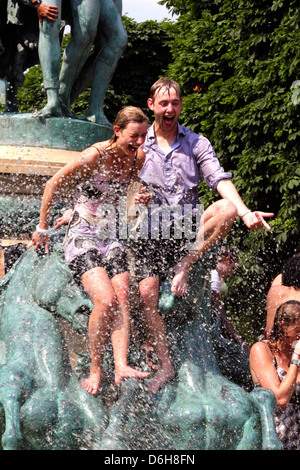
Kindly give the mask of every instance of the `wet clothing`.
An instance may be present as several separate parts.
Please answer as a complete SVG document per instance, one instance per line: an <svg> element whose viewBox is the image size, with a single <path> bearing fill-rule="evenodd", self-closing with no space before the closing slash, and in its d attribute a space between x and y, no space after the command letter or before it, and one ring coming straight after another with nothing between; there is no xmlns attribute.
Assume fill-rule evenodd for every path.
<svg viewBox="0 0 300 470"><path fill-rule="evenodd" d="M283 409L278 406L277 405L274 411L274 417L277 435L282 445L284 450L300 450L300 383L297 383L294 393L289 404L286 409ZM286 375L286 371L277 366L277 371L280 381L284 379Z"/></svg>
<svg viewBox="0 0 300 470"><path fill-rule="evenodd" d="M300 383L297 383L292 397L286 409L284 409L278 406L275 407L274 412L274 420L278 438L281 443L284 450L300 450ZM274 355L273 362L275 367L280 381L282 381L288 373L278 366L275 356ZM261 385L257 384L255 385L258 387ZM267 344L266 340L262 341Z"/></svg>
<svg viewBox="0 0 300 470"><path fill-rule="evenodd" d="M222 179L230 179L232 175L224 171L217 158L210 142L203 136L195 133L178 123L178 134L167 155L160 149L155 141L154 124L148 129L147 137L142 147L146 155L145 162L139 174L140 179L151 188L153 195L148 214L148 240L142 240L132 243L137 265L137 275L141 278L146 275L157 275L162 279L170 275L172 269L182 257L186 255L195 240L197 229L202 212L199 203L198 186L202 179L214 190ZM174 228L178 222L182 223L188 212L195 217L190 217L193 228L187 235L187 224L183 225L181 240L174 235ZM158 218L157 213L166 209L170 214L170 236L162 234L167 222L160 214ZM157 240L153 239L153 229L156 230Z"/></svg>
<svg viewBox="0 0 300 470"><path fill-rule="evenodd" d="M144 182L152 186L155 192L155 203L166 203L172 206L190 204L194 207L199 204L198 185L203 179L209 187L215 190L219 182L223 179L229 179L232 177L231 173L226 173L220 165L212 146L208 139L201 135L195 133L178 123L178 135L169 152L165 155L155 142L154 124L149 128L145 142L142 147L146 155L145 162L139 176Z"/></svg>
<svg viewBox="0 0 300 470"><path fill-rule="evenodd" d="M126 181L121 181L117 178L113 181L105 181L102 175L97 174L77 188L77 196L73 213L67 231L64 243L65 258L67 262L74 274L77 280L87 271L97 266L104 267L110 277L128 271L125 243L118 236L118 210L121 197L126 198L128 185L131 179L136 161L136 154L130 174ZM100 155L100 163L103 154L97 149Z"/></svg>

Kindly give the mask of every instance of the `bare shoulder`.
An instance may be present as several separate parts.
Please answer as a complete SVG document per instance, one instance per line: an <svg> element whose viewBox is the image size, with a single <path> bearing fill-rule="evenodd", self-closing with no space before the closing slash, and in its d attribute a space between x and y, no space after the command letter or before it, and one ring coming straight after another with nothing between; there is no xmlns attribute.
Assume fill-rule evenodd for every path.
<svg viewBox="0 0 300 470"><path fill-rule="evenodd" d="M272 360L273 359L273 355L269 345L267 341L258 341L252 345L250 352L250 359L255 357L268 358Z"/></svg>
<svg viewBox="0 0 300 470"><path fill-rule="evenodd" d="M99 142L95 143L81 152L80 159L92 162L100 162L100 156L102 161L104 157L105 158L106 153L104 152L107 147L108 147L109 143L109 141L102 141L104 142Z"/></svg>
<svg viewBox="0 0 300 470"><path fill-rule="evenodd" d="M272 282L271 286L282 285L282 274L279 274Z"/></svg>
<svg viewBox="0 0 300 470"><path fill-rule="evenodd" d="M145 152L140 148L139 147L137 154L137 163L136 161L137 169L139 170L141 169L145 161Z"/></svg>

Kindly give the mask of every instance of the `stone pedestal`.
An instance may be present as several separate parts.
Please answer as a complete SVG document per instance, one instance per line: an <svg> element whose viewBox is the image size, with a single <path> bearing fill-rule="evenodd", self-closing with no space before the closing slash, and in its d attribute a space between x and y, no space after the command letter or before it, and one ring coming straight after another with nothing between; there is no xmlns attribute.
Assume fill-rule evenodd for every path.
<svg viewBox="0 0 300 470"><path fill-rule="evenodd" d="M13 113L0 115L0 197L22 199L24 207L30 204L33 199L41 199L46 181L68 162L79 157L81 151L95 143L109 139L113 133L112 127L106 127L80 119L56 118L40 119L24 113ZM72 202L73 192L70 190L70 205ZM6 239L6 244L12 241Z"/></svg>

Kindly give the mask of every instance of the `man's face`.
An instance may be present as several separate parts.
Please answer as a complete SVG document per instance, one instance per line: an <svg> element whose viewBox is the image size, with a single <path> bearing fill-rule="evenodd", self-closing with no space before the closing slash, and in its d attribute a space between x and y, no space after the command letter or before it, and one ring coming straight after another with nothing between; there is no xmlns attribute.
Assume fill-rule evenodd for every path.
<svg viewBox="0 0 300 470"><path fill-rule="evenodd" d="M155 94L154 99L148 98L148 104L149 108L154 112L155 117L155 121L156 131L161 130L165 132L177 132L177 123L182 107L182 100L177 94L174 88L170 88L169 90L162 88Z"/></svg>

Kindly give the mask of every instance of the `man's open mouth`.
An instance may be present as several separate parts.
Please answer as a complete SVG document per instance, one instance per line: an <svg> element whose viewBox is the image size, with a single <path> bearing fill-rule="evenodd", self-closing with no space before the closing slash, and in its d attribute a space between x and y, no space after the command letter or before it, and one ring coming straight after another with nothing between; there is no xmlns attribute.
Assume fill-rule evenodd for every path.
<svg viewBox="0 0 300 470"><path fill-rule="evenodd" d="M174 116L164 116L164 119L163 117L164 122L166 125L170 125L172 124L174 120Z"/></svg>

